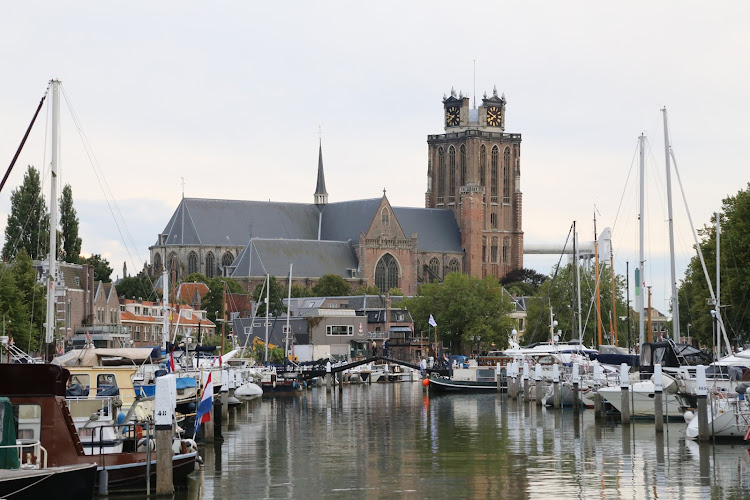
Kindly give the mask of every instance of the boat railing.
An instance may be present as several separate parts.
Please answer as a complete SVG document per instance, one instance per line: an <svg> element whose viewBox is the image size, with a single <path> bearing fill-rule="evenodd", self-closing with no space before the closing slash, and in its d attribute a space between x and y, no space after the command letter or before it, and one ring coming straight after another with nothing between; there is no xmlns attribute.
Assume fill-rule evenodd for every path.
<svg viewBox="0 0 750 500"><path fill-rule="evenodd" d="M129 451L138 451L138 447L145 437L149 441L155 438L149 421L139 422L117 423L80 428L79 432L79 440L90 449L92 455L105 455L113 452L105 450L122 442L129 441L133 443L133 449ZM153 448L153 442L149 445Z"/></svg>
<svg viewBox="0 0 750 500"><path fill-rule="evenodd" d="M113 398L109 396L100 396L84 397L66 397L66 401L68 405L71 414L74 418L79 417L91 417L96 416L113 418Z"/></svg>
<svg viewBox="0 0 750 500"><path fill-rule="evenodd" d="M20 467L30 469L47 468L47 451L38 440L17 440L16 445L1 445L0 449L11 449L15 448L17 450Z"/></svg>

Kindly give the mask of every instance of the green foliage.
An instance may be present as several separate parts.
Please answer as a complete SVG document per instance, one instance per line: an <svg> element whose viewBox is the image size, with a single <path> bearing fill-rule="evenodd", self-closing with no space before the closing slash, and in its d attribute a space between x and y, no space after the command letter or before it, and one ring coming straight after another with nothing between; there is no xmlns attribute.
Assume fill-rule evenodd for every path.
<svg viewBox="0 0 750 500"><path fill-rule="evenodd" d="M532 269L522 268L510 272L501 280L501 284L513 295L517 297L534 295L545 281L548 277Z"/></svg>
<svg viewBox="0 0 750 500"><path fill-rule="evenodd" d="M402 291L398 288L396 287L389 289L388 294L391 296L402 296L404 295Z"/></svg>
<svg viewBox="0 0 750 500"><path fill-rule="evenodd" d="M194 282L198 282L205 283L209 288L209 292L203 298L201 302L201 308L206 311L206 317L216 324L217 318L221 321L224 302L224 292L229 293L246 293L240 284L230 278L226 277L208 278L204 275L199 273L194 273L189 275L182 281L183 283ZM217 330L221 328L221 324L217 324Z"/></svg>
<svg viewBox="0 0 750 500"><path fill-rule="evenodd" d="M313 292L310 288L297 284L293 284L291 288L291 297L295 298L304 297L309 297L314 296Z"/></svg>
<svg viewBox="0 0 750 500"><path fill-rule="evenodd" d="M94 272L94 277L95 281L111 282L110 276L113 270L109 265L109 262L99 254L94 254L89 257L81 259L81 264L87 264L93 266Z"/></svg>
<svg viewBox="0 0 750 500"><path fill-rule="evenodd" d="M741 344L750 340L750 316L746 313L750 307L750 296L747 292L750 287L750 183L746 188L722 200L722 208L720 244L721 304L728 306L721 308L722 319L731 342ZM697 254L688 265L685 276L678 293L680 304L680 327L682 335L686 335L689 323L691 337L704 346L712 345L713 320L710 312L713 307L709 302L711 295ZM700 244L711 283L715 286L716 278L716 236L714 215L711 219L711 225L699 231L702 240Z"/></svg>
<svg viewBox="0 0 750 500"><path fill-rule="evenodd" d="M351 292L351 286L340 276L332 274L328 274L321 277L317 284L312 289L314 296L322 297L341 296L348 296Z"/></svg>
<svg viewBox="0 0 750 500"><path fill-rule="evenodd" d="M270 292L264 288L265 283L257 285L252 295L255 301L258 303L257 316L263 316L266 314L265 299L267 295L269 298L269 314L273 316L278 316L287 311L286 308L283 304L283 298L286 297L284 288L278 283L275 277L270 277L269 288L270 288Z"/></svg>
<svg viewBox="0 0 750 500"><path fill-rule="evenodd" d="M49 218L44 197L42 193L39 173L33 166L29 165L23 181L22 185L11 193L11 212L8 217L5 232L5 241L2 252L3 258L10 261L22 247L32 259L44 259L48 252L49 240Z"/></svg>
<svg viewBox="0 0 750 500"><path fill-rule="evenodd" d="M149 301L157 301L161 300L161 294L154 290L152 278L142 271L137 275L124 278L118 282L116 287L118 295L129 299L134 297L143 299Z"/></svg>
<svg viewBox="0 0 750 500"><path fill-rule="evenodd" d="M36 282L36 273L31 259L26 253L25 249L21 249L12 264L0 264L0 320L5 320L5 330L3 334L12 336L16 345L28 352L40 348L41 334L46 314L45 287Z"/></svg>
<svg viewBox="0 0 750 500"><path fill-rule="evenodd" d="M61 249L59 253L61 259L66 262L75 263L79 262L82 242L79 236L79 223L73 203L72 188L66 184L62 191L62 195L59 203L61 234Z"/></svg>
<svg viewBox="0 0 750 500"><path fill-rule="evenodd" d="M493 343L499 348L507 346L508 338L513 326L513 320L508 316L514 309L514 305L497 280L491 276L481 279L459 273L450 273L445 278L442 284L436 283L425 284L420 287L417 296L404 300L404 307L409 310L415 322L415 331L432 332L428 322L429 318L432 314L437 324L438 338L455 353L462 352L471 348L469 336L481 336L483 345Z"/></svg>
<svg viewBox="0 0 750 500"><path fill-rule="evenodd" d="M527 316L524 342L528 343L548 340L550 335L550 306L558 323L555 331L562 330L561 341L578 338L577 301L575 290L575 266L569 265L560 269L554 280L548 279L541 286L536 295L527 299ZM627 346L627 323L618 317L626 315L626 306L623 295L624 283L622 276L616 276L615 284L617 304L617 312L612 315L612 301L611 272L610 267L600 266L600 298L602 325L602 339L605 344L609 343L607 339L614 327L610 328L610 318L616 321L620 346ZM580 269L583 342L587 345L598 345L596 321L596 286L595 269Z"/></svg>
<svg viewBox="0 0 750 500"><path fill-rule="evenodd" d="M373 285L368 286L366 285L362 285L351 291L351 295L380 295L381 293L378 287Z"/></svg>

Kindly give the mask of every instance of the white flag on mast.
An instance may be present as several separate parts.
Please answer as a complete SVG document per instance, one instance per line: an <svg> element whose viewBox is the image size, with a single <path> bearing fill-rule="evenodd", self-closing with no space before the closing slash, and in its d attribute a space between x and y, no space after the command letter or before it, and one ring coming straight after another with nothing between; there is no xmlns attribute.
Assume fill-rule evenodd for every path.
<svg viewBox="0 0 750 500"><path fill-rule="evenodd" d="M434 315L430 315L429 319L429 323L432 327L436 327L437 325L437 324L433 316Z"/></svg>

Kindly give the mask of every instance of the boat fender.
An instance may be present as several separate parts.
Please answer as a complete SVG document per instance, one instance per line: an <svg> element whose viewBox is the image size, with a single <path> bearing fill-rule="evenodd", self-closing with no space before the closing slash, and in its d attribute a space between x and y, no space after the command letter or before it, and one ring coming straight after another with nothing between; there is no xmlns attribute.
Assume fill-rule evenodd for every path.
<svg viewBox="0 0 750 500"><path fill-rule="evenodd" d="M135 433L136 439L140 442L143 437L143 429L140 425L136 425L135 428Z"/></svg>
<svg viewBox="0 0 750 500"><path fill-rule="evenodd" d="M297 385L296 381L293 381L292 387L296 389Z"/></svg>
<svg viewBox="0 0 750 500"><path fill-rule="evenodd" d="M683 416L683 417L686 423L690 423L690 422L694 417L695 416L694 412L688 410L687 412L686 410Z"/></svg>

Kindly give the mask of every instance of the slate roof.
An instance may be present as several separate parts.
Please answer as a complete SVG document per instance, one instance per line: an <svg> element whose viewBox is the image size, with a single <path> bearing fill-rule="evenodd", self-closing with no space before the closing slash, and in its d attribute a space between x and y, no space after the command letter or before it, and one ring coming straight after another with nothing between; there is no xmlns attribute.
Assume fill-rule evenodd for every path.
<svg viewBox="0 0 750 500"><path fill-rule="evenodd" d="M272 239L253 238L233 263L234 271L231 277L263 276L267 272L273 276L287 276L289 272L289 264L293 263L293 276L300 277L317 277L329 274L334 274L346 278L352 278L351 269L358 269L358 262L353 249L347 242L332 241Z"/></svg>
<svg viewBox="0 0 750 500"><path fill-rule="evenodd" d="M180 204L162 233L167 234L166 245L246 245L251 237L298 239L310 239L317 238L319 211L315 205L294 203L183 198Z"/></svg>
<svg viewBox="0 0 750 500"><path fill-rule="evenodd" d="M358 244L360 233L367 231L380 204L380 198L357 200L327 204L323 209L322 216L321 239L336 241L350 241L354 244Z"/></svg>
<svg viewBox="0 0 750 500"><path fill-rule="evenodd" d="M418 251L447 252L462 252L460 230L452 210L444 209L437 209L402 207L392 207L395 215L408 239L412 233L418 233Z"/></svg>

